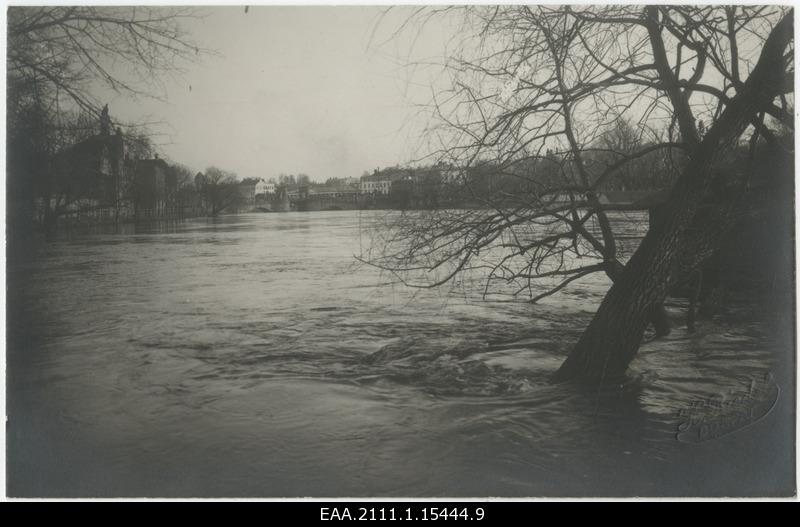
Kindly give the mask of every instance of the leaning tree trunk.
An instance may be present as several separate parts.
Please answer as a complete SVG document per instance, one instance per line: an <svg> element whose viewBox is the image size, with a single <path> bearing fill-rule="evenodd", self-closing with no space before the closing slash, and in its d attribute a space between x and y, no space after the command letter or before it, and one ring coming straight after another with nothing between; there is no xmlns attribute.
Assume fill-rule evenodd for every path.
<svg viewBox="0 0 800 527"><path fill-rule="evenodd" d="M717 122L710 128L700 144L692 152L686 167L676 183L665 206L665 221L651 228L617 280L612 285L587 329L555 375L555 380L589 379L599 381L615 379L623 375L638 349L648 322L666 297L673 268L682 249L682 242L687 229L692 223L699 206L708 194L714 162L731 148L760 110L771 103L786 87L787 69L783 53L793 35L793 11L790 11L775 27L765 43L757 64L741 90L729 103Z"/></svg>

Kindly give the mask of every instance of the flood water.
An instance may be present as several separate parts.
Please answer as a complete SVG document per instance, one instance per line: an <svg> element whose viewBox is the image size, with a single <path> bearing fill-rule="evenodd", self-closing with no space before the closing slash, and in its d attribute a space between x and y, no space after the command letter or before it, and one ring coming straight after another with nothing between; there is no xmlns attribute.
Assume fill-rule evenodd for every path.
<svg viewBox="0 0 800 527"><path fill-rule="evenodd" d="M9 263L7 490L11 496L650 496L788 495L794 489L794 397L792 312L733 305L702 321L691 335L681 323L681 301L669 304L677 326L669 337L645 344L632 366L630 383L602 389L548 383L591 316L609 284L599 274L539 303L486 301L468 287L418 291L392 284L390 278L353 260L364 241L361 226L383 213L350 211L227 216L119 233L74 233L39 245L27 260Z"/></svg>

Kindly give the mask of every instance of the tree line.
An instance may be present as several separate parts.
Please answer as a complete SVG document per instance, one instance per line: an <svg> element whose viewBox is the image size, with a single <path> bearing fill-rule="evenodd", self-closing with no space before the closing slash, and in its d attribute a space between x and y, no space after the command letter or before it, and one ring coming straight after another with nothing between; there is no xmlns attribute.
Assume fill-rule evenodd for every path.
<svg viewBox="0 0 800 527"><path fill-rule="evenodd" d="M7 180L10 234L26 237L37 215L49 222L82 197L95 195L102 190L90 188L91 182L60 155L71 147L90 141L98 132L97 122L112 128L106 133L122 136L130 163L151 158L154 153L152 137L147 131L147 123L111 123L107 111L97 94L99 88L130 97L159 97L160 77L178 72L182 65L206 53L192 42L182 27L182 21L198 16L193 10L185 8L62 6L14 6L8 9L7 41ZM108 149L108 143L97 146ZM37 206L45 208L37 213Z"/></svg>

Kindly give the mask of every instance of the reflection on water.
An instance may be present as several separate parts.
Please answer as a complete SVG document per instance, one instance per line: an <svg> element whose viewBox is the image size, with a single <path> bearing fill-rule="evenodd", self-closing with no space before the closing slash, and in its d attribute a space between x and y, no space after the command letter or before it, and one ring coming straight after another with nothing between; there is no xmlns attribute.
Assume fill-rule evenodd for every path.
<svg viewBox="0 0 800 527"><path fill-rule="evenodd" d="M701 441L679 441L687 409L747 390L752 380L772 373L785 394L792 394L790 317L758 316L755 309L729 309L690 334L678 327L670 337L644 345L626 385L599 390L547 382L592 314L608 284L599 275L538 305L482 301L467 288L415 292L395 286L373 269L357 265L352 256L359 252L360 226L381 212L347 212L234 216L114 232L72 233L40 246L31 261L9 269L9 369L8 488L11 495L114 496L388 496L701 495L786 494L792 487L793 410L788 396L731 433Z"/></svg>

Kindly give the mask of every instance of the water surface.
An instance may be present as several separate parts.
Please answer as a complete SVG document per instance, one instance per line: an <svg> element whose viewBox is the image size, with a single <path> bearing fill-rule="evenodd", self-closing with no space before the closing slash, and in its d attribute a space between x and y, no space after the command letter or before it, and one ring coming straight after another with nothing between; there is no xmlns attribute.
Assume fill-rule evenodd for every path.
<svg viewBox="0 0 800 527"><path fill-rule="evenodd" d="M384 213L350 211L229 216L115 233L76 233L38 245L35 254L18 263L11 258L8 273L8 493L15 496L506 496L785 495L793 490L793 385L791 343L792 313L734 305L702 322L693 335L680 326L667 338L645 344L631 369L631 382L602 390L548 383L593 313L609 284L599 274L537 305L483 300L468 286L412 291L353 259L365 242L362 227ZM680 325L681 302L672 301L670 311Z"/></svg>

